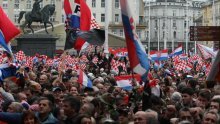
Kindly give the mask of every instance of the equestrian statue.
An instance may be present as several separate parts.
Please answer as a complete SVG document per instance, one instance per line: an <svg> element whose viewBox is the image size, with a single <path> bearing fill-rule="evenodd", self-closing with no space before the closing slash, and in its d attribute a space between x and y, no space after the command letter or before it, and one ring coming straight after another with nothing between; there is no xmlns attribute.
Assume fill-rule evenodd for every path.
<svg viewBox="0 0 220 124"><path fill-rule="evenodd" d="M41 9L40 7L40 3L44 0L35 0L34 4L33 5L32 11L27 12L25 11L21 11L19 14L18 23L20 23L21 19L22 19L24 14L25 14L25 21L21 26L22 29L24 33L25 33L24 29L27 24L27 27L31 29L32 33L34 33L34 31L32 27L31 28L32 22L37 22L44 23L45 30L48 34L47 27L47 23L51 25L52 27L52 32L54 29L52 22L49 21L49 19L53 14L55 10L55 5L53 4L48 4Z"/></svg>

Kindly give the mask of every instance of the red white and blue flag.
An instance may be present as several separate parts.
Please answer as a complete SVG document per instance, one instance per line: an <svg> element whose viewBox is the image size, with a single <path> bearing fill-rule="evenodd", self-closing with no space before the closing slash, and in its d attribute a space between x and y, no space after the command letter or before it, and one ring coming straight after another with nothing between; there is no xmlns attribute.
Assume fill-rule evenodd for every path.
<svg viewBox="0 0 220 124"><path fill-rule="evenodd" d="M181 46L177 47L170 55L171 56L177 56L183 53L183 47Z"/></svg>
<svg viewBox="0 0 220 124"><path fill-rule="evenodd" d="M141 81L140 75L132 75L134 76L130 75L123 75L121 76L117 76L115 77L118 88L119 87L123 88L125 90L132 90L133 86L132 81L133 77L136 81L136 82L140 82L140 79Z"/></svg>
<svg viewBox="0 0 220 124"><path fill-rule="evenodd" d="M168 50L166 49L159 51L151 51L150 54L150 58L155 61L160 61L169 59L168 58Z"/></svg>
<svg viewBox="0 0 220 124"><path fill-rule="evenodd" d="M217 50L215 53L213 49L203 45L199 44L197 44L197 46L199 50L200 51L203 58L205 59L214 58L217 54Z"/></svg>
<svg viewBox="0 0 220 124"><path fill-rule="evenodd" d="M92 82L87 76L80 68L78 71L79 75L79 77L78 82L81 83L79 84L84 86L87 87L92 88L93 87Z"/></svg>
<svg viewBox="0 0 220 124"><path fill-rule="evenodd" d="M103 44L105 39L104 36L104 32L103 30L99 30L100 28L95 19L92 15L90 10L84 0L75 0L73 8L72 8L70 3L69 0L64 0L64 8L67 18L67 22L70 29L75 31L75 33L73 37L75 37L75 39L70 39L75 41L68 41L71 42L70 44L66 42L65 49L74 48L79 51L80 50L87 47L90 44L88 43L95 45L101 45ZM89 30L92 29L94 30ZM87 42L84 41L86 40Z"/></svg>
<svg viewBox="0 0 220 124"><path fill-rule="evenodd" d="M134 18L133 18L131 13L129 7L127 0L120 0L121 9L122 17L123 24L124 28L125 35L127 48L128 50L128 55L130 63L130 67L132 68L135 73L140 74L144 80L148 72L150 65L149 66L148 56L145 51L145 50L136 33L135 26Z"/></svg>
<svg viewBox="0 0 220 124"><path fill-rule="evenodd" d="M12 52L9 46L8 46L11 39L12 39L20 33L20 31L11 21L7 16L2 8L0 6L0 17L1 15L0 22L0 45L9 53L11 53Z"/></svg>

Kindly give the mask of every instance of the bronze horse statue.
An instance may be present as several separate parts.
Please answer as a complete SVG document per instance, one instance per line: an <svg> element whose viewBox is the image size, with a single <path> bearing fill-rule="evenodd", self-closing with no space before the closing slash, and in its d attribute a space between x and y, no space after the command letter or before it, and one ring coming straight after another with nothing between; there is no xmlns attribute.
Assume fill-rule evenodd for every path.
<svg viewBox="0 0 220 124"><path fill-rule="evenodd" d="M52 27L52 32L54 29L52 22L49 21L49 17L52 16L55 10L55 5L53 4L49 4L45 6L40 10L40 11L38 15L35 17L32 16L31 12L21 11L19 14L18 23L20 23L21 19L22 19L24 14L25 14L25 21L21 26L22 29L24 33L25 33L24 29L27 24L28 24L28 28L30 28L33 34L34 32L34 31L32 27L31 26L32 22L37 22L44 23L45 30L48 34L47 27L47 23L51 25Z"/></svg>

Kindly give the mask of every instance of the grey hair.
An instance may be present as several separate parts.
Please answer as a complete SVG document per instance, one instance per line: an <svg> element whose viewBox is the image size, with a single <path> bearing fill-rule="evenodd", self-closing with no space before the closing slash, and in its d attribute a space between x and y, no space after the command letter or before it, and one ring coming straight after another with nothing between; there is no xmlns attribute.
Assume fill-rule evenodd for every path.
<svg viewBox="0 0 220 124"><path fill-rule="evenodd" d="M217 118L216 124L218 124L219 120L219 118L220 118L218 113L214 111L210 110L209 110L205 112L203 116L203 120L204 118L204 116L208 114L212 114L216 116Z"/></svg>
<svg viewBox="0 0 220 124"><path fill-rule="evenodd" d="M14 111L20 113L22 112L24 108L23 107L19 102L13 102L9 105L13 106Z"/></svg>
<svg viewBox="0 0 220 124"><path fill-rule="evenodd" d="M148 109L144 112L149 113L151 112L156 114L155 119L159 120L158 119L158 113L155 111L151 109Z"/></svg>

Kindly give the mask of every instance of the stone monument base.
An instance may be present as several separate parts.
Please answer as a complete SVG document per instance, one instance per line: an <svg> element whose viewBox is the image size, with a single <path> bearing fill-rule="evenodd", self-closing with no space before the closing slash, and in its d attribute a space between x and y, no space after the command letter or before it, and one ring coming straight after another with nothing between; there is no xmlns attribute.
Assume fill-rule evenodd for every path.
<svg viewBox="0 0 220 124"><path fill-rule="evenodd" d="M56 44L56 40L59 38L50 34L24 34L17 38L16 37L17 43L18 52L20 50L24 51L25 54L30 56L34 56L37 53L47 55L49 57L53 57L55 54Z"/></svg>

